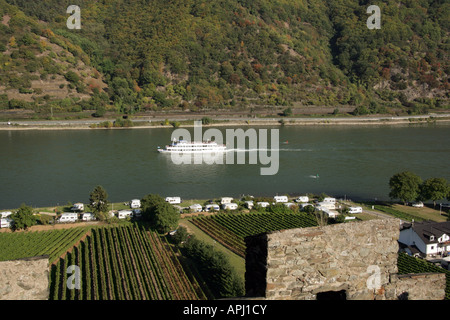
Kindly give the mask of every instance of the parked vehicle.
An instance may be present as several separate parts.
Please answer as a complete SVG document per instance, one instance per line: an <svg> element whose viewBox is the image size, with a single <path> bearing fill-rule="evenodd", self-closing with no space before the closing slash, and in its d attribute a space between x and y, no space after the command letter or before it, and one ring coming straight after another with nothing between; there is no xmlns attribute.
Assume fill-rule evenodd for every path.
<svg viewBox="0 0 450 320"><path fill-rule="evenodd" d="M309 202L309 197L307 196L302 196L298 197L295 201L301 203L305 203Z"/></svg>
<svg viewBox="0 0 450 320"><path fill-rule="evenodd" d="M220 206L217 204L208 204L207 206L206 204L204 211L207 212L211 211L212 210L218 211L220 210Z"/></svg>
<svg viewBox="0 0 450 320"><path fill-rule="evenodd" d="M13 220L9 218L2 218L4 219L0 219L0 228L10 228L12 226L13 222Z"/></svg>
<svg viewBox="0 0 450 320"><path fill-rule="evenodd" d="M118 218L121 219L125 219L131 217L131 216L133 213L133 211L129 210L122 210L118 211Z"/></svg>
<svg viewBox="0 0 450 320"><path fill-rule="evenodd" d="M362 213L362 207L350 207L348 213L353 214L358 213Z"/></svg>
<svg viewBox="0 0 450 320"><path fill-rule="evenodd" d="M189 207L190 211L195 212L193 213L197 212L201 212L203 209L201 205L199 204L194 204L190 206Z"/></svg>
<svg viewBox="0 0 450 320"><path fill-rule="evenodd" d="M275 202L278 203L284 203L288 202L288 197L286 196L275 196L274 199Z"/></svg>
<svg viewBox="0 0 450 320"><path fill-rule="evenodd" d="M416 202L411 205L414 207L420 208L424 207L424 204L422 202Z"/></svg>
<svg viewBox="0 0 450 320"><path fill-rule="evenodd" d="M73 205L71 209L73 211L84 211L84 204L82 203L77 203L73 204Z"/></svg>
<svg viewBox="0 0 450 320"><path fill-rule="evenodd" d="M10 216L11 214L12 216L12 212L11 211L7 211L5 212L1 212L0 214L0 218L4 219Z"/></svg>
<svg viewBox="0 0 450 320"><path fill-rule="evenodd" d="M140 209L133 209L132 217L135 218L139 219L140 218L142 217L142 210Z"/></svg>
<svg viewBox="0 0 450 320"><path fill-rule="evenodd" d="M222 209L227 210L236 210L238 207L239 206L235 203L226 203L222 205Z"/></svg>
<svg viewBox="0 0 450 320"><path fill-rule="evenodd" d="M59 223L72 223L77 221L78 219L78 213L63 213L57 221Z"/></svg>
<svg viewBox="0 0 450 320"><path fill-rule="evenodd" d="M331 197L325 197L322 202L327 203L331 203L335 204L336 203L336 199Z"/></svg>
<svg viewBox="0 0 450 320"><path fill-rule="evenodd" d="M262 208L266 208L266 207L270 206L270 203L268 202L258 202L255 204Z"/></svg>
<svg viewBox="0 0 450 320"><path fill-rule="evenodd" d="M85 221L91 221L96 220L96 219L93 213L87 212L86 214L85 212L82 216L82 220Z"/></svg>
<svg viewBox="0 0 450 320"><path fill-rule="evenodd" d="M166 196L165 201L171 204L180 204L181 202L181 198L179 197L167 197Z"/></svg>
<svg viewBox="0 0 450 320"><path fill-rule="evenodd" d="M252 201L245 201L245 204L248 209L252 209L254 205L254 202Z"/></svg>
<svg viewBox="0 0 450 320"><path fill-rule="evenodd" d="M130 206L132 209L136 209L141 207L141 203L140 200L136 199L133 199L132 201L131 199Z"/></svg>
<svg viewBox="0 0 450 320"><path fill-rule="evenodd" d="M221 200L221 205L232 203L232 202L234 199L230 197L222 197Z"/></svg>

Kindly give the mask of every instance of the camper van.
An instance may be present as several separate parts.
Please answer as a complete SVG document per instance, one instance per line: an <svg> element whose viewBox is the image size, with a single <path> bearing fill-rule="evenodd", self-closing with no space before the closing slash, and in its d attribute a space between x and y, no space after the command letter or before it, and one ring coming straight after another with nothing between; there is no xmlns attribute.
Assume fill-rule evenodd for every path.
<svg viewBox="0 0 450 320"><path fill-rule="evenodd" d="M140 209L134 209L132 210L133 212L132 217L138 219L142 217L142 210Z"/></svg>
<svg viewBox="0 0 450 320"><path fill-rule="evenodd" d="M247 208L251 210L253 208L254 204L254 202L252 201L245 201L245 204Z"/></svg>
<svg viewBox="0 0 450 320"><path fill-rule="evenodd" d="M228 197L222 197L221 200L221 205L232 203L233 199L234 198Z"/></svg>
<svg viewBox="0 0 450 320"><path fill-rule="evenodd" d="M166 196L165 201L171 204L180 204L181 202L181 198L179 197L167 197Z"/></svg>
<svg viewBox="0 0 450 320"><path fill-rule="evenodd" d="M265 208L271 205L270 204L269 202L257 202L256 205L262 208Z"/></svg>
<svg viewBox="0 0 450 320"><path fill-rule="evenodd" d="M12 224L13 220L9 218L3 218L5 219L0 219L0 228L10 228Z"/></svg>
<svg viewBox="0 0 450 320"><path fill-rule="evenodd" d="M71 209L73 211L83 211L84 209L84 204L82 203L77 203L73 204L73 205Z"/></svg>
<svg viewBox="0 0 450 320"><path fill-rule="evenodd" d="M131 199L130 206L132 209L136 209L141 207L141 203L140 200L136 199L133 199L132 201Z"/></svg>
<svg viewBox="0 0 450 320"><path fill-rule="evenodd" d="M89 213L84 213L82 216L82 220L85 221L92 221L96 219L93 213L87 212Z"/></svg>
<svg viewBox="0 0 450 320"><path fill-rule="evenodd" d="M121 210L119 211L118 212L118 218L121 219L125 219L131 217L131 216L133 212L130 210Z"/></svg>
<svg viewBox="0 0 450 320"><path fill-rule="evenodd" d="M235 203L226 203L222 205L222 209L227 210L236 210L238 207L239 206Z"/></svg>
<svg viewBox="0 0 450 320"><path fill-rule="evenodd" d="M1 212L0 214L0 218L4 219L10 216L11 214L12 216L12 212L11 211L7 211L5 212Z"/></svg>
<svg viewBox="0 0 450 320"><path fill-rule="evenodd" d="M286 196L275 196L274 199L275 202L278 203L284 203L288 202L288 197Z"/></svg>
<svg viewBox="0 0 450 320"><path fill-rule="evenodd" d="M220 206L217 204L208 204L207 206L206 204L204 211L207 212L211 211L212 210L218 211L220 210Z"/></svg>
<svg viewBox="0 0 450 320"><path fill-rule="evenodd" d="M286 202L288 203L283 203L286 207L290 208L295 205L295 204L291 202Z"/></svg>
<svg viewBox="0 0 450 320"><path fill-rule="evenodd" d="M335 204L336 203L336 199L331 197L325 197L322 202L327 203L331 203Z"/></svg>
<svg viewBox="0 0 450 320"><path fill-rule="evenodd" d="M350 207L349 209L349 213L351 214L358 213L362 213L362 207Z"/></svg>
<svg viewBox="0 0 450 320"><path fill-rule="evenodd" d="M317 206L316 206L318 210L322 210L326 209L328 210L332 210L336 209L335 203L333 202L326 202L325 201L317 203Z"/></svg>
<svg viewBox="0 0 450 320"><path fill-rule="evenodd" d="M78 214L76 213L63 213L59 219L56 221L59 223L72 223L77 221L78 219Z"/></svg>
<svg viewBox="0 0 450 320"><path fill-rule="evenodd" d="M203 208L202 207L200 204L194 204L190 206L189 207L190 211L195 212L193 213L197 212L201 212Z"/></svg>
<svg viewBox="0 0 450 320"><path fill-rule="evenodd" d="M296 202L301 203L305 203L309 202L309 197L307 196L301 196L297 198L296 201Z"/></svg>

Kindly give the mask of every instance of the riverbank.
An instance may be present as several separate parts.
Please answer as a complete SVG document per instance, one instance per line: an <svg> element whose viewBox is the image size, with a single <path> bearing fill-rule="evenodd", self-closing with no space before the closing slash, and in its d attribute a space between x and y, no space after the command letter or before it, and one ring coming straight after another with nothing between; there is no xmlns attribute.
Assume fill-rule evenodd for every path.
<svg viewBox="0 0 450 320"><path fill-rule="evenodd" d="M238 118L222 118L216 117L211 119L211 123L206 126L214 127L237 126L312 126L346 125L350 126L361 125L402 125L417 124L442 123L450 123L450 114L429 114L431 115L407 116L399 116L361 117L313 117L299 118L287 117L265 118L250 118L246 117ZM188 127L193 127L196 120L202 120L198 116L191 119L167 118L168 119L148 118L142 117L138 119L130 119L133 123L133 127L102 127L101 124L109 121L113 123L115 119L79 120L66 120L24 121L0 122L0 130L97 130L111 130L165 128Z"/></svg>

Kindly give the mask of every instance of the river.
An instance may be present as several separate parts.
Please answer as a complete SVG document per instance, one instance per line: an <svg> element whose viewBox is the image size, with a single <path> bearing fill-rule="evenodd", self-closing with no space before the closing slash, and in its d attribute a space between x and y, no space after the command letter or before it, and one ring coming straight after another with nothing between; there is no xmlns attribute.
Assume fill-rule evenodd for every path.
<svg viewBox="0 0 450 320"><path fill-rule="evenodd" d="M313 126L255 127L255 129L279 129L279 153L278 172L274 175L261 175L260 169L268 165L248 163L251 152L245 152L246 164L174 164L170 156L158 153L155 149L168 143L174 129L164 128L117 130L35 130L0 131L1 160L0 175L0 209L17 208L22 203L36 207L60 205L70 202L88 202L89 194L96 185L102 185L109 195L109 200L115 202L128 201L153 193L164 196L179 196L185 199L206 199L227 196L237 197L244 194L270 196L286 194L325 193L338 197L345 197L353 199L388 199L388 181L393 174L407 170L414 172L424 179L432 177L443 177L450 181L450 124L437 124L424 125ZM235 128L220 127L219 130L225 134L226 130ZM250 127L241 127L246 131Z"/></svg>

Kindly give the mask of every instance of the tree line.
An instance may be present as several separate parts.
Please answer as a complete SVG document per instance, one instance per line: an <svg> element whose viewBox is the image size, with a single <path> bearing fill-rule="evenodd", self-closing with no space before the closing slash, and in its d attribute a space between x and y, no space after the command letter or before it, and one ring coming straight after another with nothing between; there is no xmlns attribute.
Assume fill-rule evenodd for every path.
<svg viewBox="0 0 450 320"><path fill-rule="evenodd" d="M434 206L436 205L436 201L445 199L450 200L450 185L445 178L431 178L424 180L416 174L405 170L404 172L398 173L392 176L389 181L390 192L388 196L392 199L399 199L405 204L412 201L433 201Z"/></svg>

